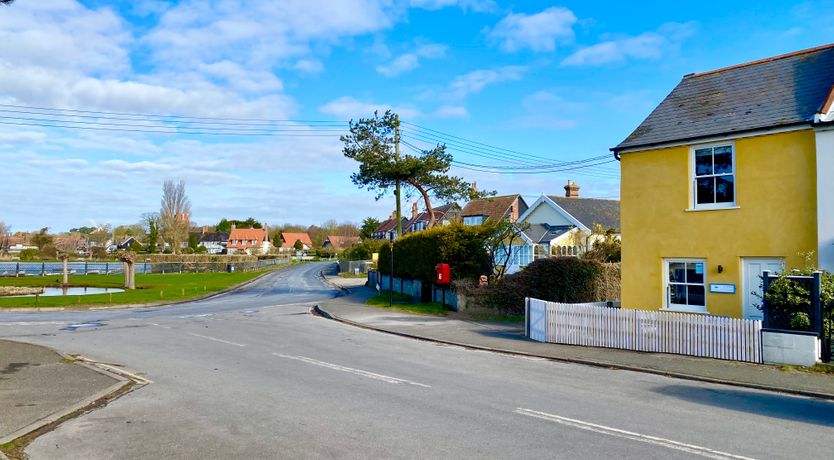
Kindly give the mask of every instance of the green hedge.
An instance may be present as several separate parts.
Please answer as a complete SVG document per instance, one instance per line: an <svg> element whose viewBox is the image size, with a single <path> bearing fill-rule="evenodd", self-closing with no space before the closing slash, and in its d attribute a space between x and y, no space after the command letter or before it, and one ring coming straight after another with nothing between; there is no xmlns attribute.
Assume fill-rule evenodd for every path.
<svg viewBox="0 0 834 460"><path fill-rule="evenodd" d="M436 273L435 268L438 263L449 263L453 280L468 279L476 279L480 276L490 274L490 260L484 244L490 230L481 226L465 226L459 223L454 223L447 226L438 227L406 235L394 243L394 275L399 277L419 279L426 281L433 281ZM391 273L390 260L390 244L386 243L380 248L378 265L380 273L387 274Z"/></svg>
<svg viewBox="0 0 834 460"><path fill-rule="evenodd" d="M550 301L572 303L617 300L614 296L619 297L619 267L615 264L603 264L594 260L586 260L573 257L557 257L536 260L520 272L506 276L486 287L478 287L472 283L463 283L456 286L459 292L473 300L472 306L494 308L502 312L516 315L524 313L524 297L530 297Z"/></svg>

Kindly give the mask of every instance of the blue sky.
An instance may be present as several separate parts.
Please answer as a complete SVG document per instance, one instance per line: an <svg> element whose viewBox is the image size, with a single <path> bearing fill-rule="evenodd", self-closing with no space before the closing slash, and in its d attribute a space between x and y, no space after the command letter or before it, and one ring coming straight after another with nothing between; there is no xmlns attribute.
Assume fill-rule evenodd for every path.
<svg viewBox="0 0 834 460"><path fill-rule="evenodd" d="M0 108L23 106L229 119L326 120L345 121L391 107L414 127L409 142L423 148L427 128L520 153L528 162L571 161L602 155L631 132L684 75L834 42L834 2L654 2L509 2L482 0L127 1L19 0L0 11ZM393 198L375 202L372 193L354 188L348 177L356 166L342 157L338 132L309 132L324 136L207 136L48 128L30 120L50 116L0 112L0 121L24 124L0 124L1 185L0 219L20 231L48 226L57 231L93 223L130 224L144 212L157 211L164 179L186 180L194 222L211 225L223 217L312 224L330 219L359 222L366 216L385 217L393 207ZM457 169L453 172L499 193L558 194L569 178L581 184L583 197L618 197L617 163L582 170L535 175L496 174ZM462 162L508 166L485 147L449 150Z"/></svg>

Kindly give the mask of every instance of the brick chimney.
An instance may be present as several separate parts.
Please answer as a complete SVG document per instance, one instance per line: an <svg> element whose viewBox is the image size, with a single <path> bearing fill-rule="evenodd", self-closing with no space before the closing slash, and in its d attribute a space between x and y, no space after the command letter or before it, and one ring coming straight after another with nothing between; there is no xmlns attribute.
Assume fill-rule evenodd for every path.
<svg viewBox="0 0 834 460"><path fill-rule="evenodd" d="M231 232L235 231L236 229L236 225L233 223L230 228Z"/></svg>
<svg viewBox="0 0 834 460"><path fill-rule="evenodd" d="M416 202L414 202L412 208L412 220L416 219L418 215L418 206Z"/></svg>
<svg viewBox="0 0 834 460"><path fill-rule="evenodd" d="M515 222L518 220L519 214L518 206L518 202L516 201L511 205L510 212L510 222Z"/></svg>
<svg viewBox="0 0 834 460"><path fill-rule="evenodd" d="M579 194L580 186L572 181L573 180L568 180L567 184L564 186L565 192L565 196L569 198L579 198Z"/></svg>
<svg viewBox="0 0 834 460"><path fill-rule="evenodd" d="M396 220L396 210L393 210L389 218L391 220Z"/></svg>
<svg viewBox="0 0 834 460"><path fill-rule="evenodd" d="M209 226L205 225L201 227L203 228L202 229L201 234L204 235L208 232L208 227Z"/></svg>

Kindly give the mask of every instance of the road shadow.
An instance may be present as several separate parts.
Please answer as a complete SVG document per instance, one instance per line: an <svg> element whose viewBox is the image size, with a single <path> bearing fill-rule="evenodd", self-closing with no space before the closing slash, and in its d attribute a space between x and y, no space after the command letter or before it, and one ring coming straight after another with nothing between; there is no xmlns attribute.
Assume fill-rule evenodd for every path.
<svg viewBox="0 0 834 460"><path fill-rule="evenodd" d="M816 399L809 399L772 393L761 393L740 390L707 388L685 385L667 385L653 389L657 393L699 404L769 417L820 425L834 427L834 403Z"/></svg>
<svg viewBox="0 0 834 460"><path fill-rule="evenodd" d="M524 331L510 330L480 329L471 331L487 337L507 339L517 341L528 341L528 337L524 336Z"/></svg>

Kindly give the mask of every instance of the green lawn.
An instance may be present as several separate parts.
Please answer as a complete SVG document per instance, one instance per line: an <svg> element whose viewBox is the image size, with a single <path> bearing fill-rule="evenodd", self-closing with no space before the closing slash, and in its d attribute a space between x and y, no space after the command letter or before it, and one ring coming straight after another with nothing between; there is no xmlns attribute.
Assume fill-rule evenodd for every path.
<svg viewBox="0 0 834 460"><path fill-rule="evenodd" d="M381 291L378 295L368 300L368 305L388 309L410 313L424 314L438 316L445 316L449 313L440 302L424 303L414 302L411 296L395 293L393 306L389 308L389 296L388 291Z"/></svg>
<svg viewBox="0 0 834 460"><path fill-rule="evenodd" d="M119 293L75 296L33 297L0 297L0 308L23 307L46 307L108 305L180 301L196 298L220 291L252 279L265 272L263 271L223 273L145 274L136 274L136 289ZM72 275L68 278L71 287L102 287L121 288L124 283L123 275ZM53 276L42 277L36 276L13 278L0 277L0 286L60 286L61 276Z"/></svg>

